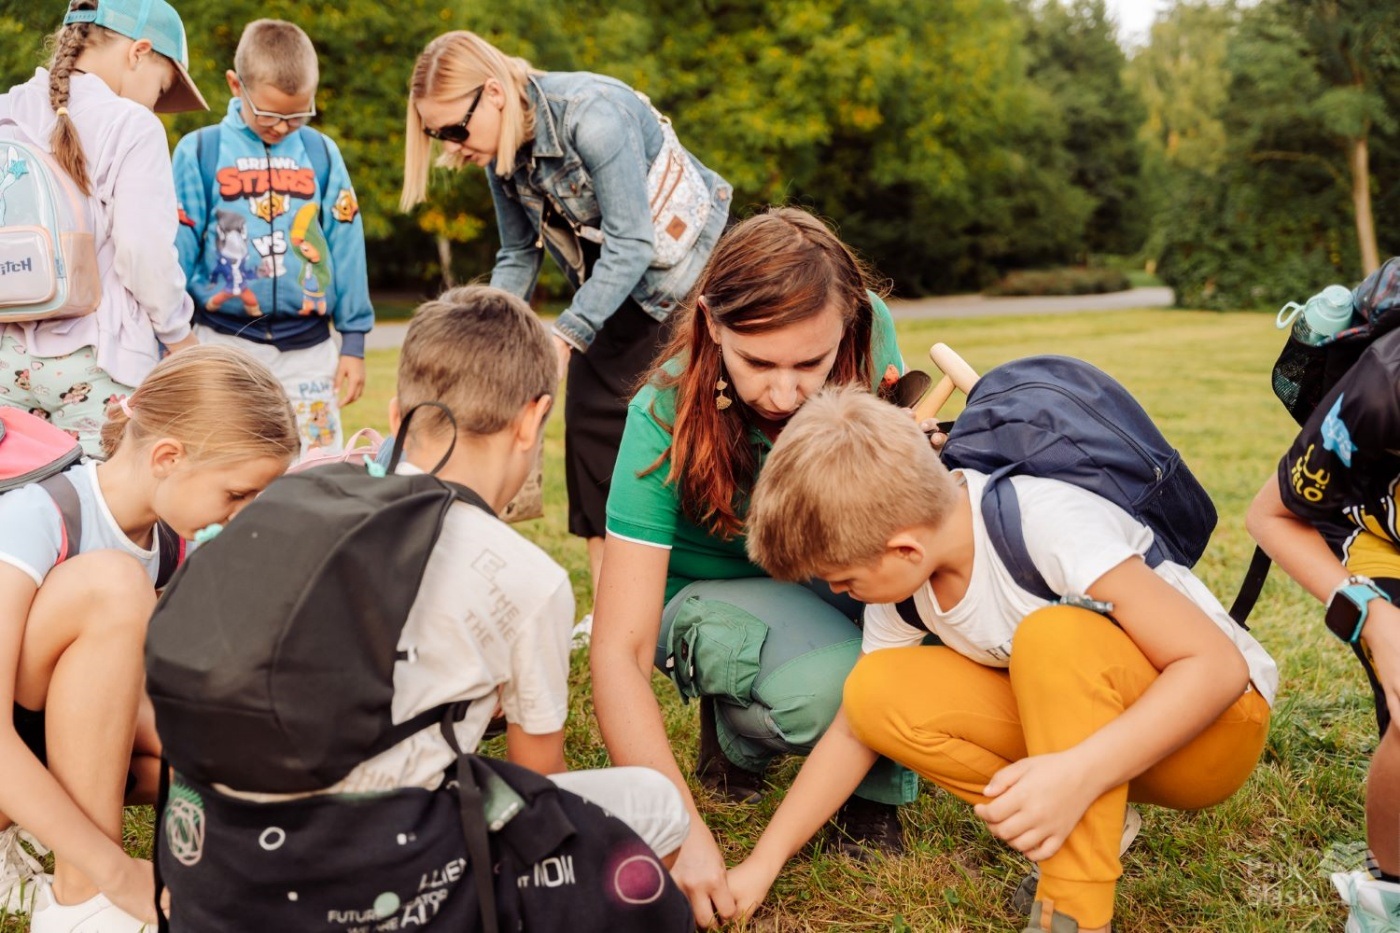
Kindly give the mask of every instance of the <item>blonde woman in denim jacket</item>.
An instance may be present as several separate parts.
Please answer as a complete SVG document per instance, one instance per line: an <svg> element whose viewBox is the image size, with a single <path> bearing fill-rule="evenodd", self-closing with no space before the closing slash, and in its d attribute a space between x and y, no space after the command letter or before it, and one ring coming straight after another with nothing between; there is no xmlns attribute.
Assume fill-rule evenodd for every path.
<svg viewBox="0 0 1400 933"><path fill-rule="evenodd" d="M575 290L572 302L552 327L566 386L565 439L570 533L587 539L595 585L601 563L607 494L626 417L626 402L665 341L668 318L697 279L727 222L732 188L723 178L686 154L708 191L710 205L692 245L673 265L661 261L646 178L657 158L665 157L662 119L642 96L614 78L583 72L542 72L504 53L469 31L453 31L434 39L417 59L410 84L402 207L407 210L424 199L433 140L441 142L440 166L461 167L471 162L486 169L493 196L501 243L489 284L530 299L545 251L554 257Z"/></svg>

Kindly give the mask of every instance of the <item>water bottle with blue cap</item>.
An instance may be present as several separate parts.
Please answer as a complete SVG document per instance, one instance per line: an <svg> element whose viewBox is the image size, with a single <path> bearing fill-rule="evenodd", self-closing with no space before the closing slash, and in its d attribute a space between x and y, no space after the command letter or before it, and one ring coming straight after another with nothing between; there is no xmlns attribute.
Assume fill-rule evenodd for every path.
<svg viewBox="0 0 1400 933"><path fill-rule="evenodd" d="M1301 305L1291 301L1281 309L1276 320L1276 325L1280 330L1292 326L1292 336L1300 342L1314 346L1320 345L1350 325L1353 314L1353 299L1351 290L1342 285L1330 285Z"/></svg>

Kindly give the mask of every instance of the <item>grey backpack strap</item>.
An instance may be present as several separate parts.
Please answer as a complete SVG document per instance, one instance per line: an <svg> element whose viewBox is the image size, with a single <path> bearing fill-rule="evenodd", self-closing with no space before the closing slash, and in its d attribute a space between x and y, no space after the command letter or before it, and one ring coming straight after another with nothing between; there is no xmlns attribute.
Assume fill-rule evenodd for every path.
<svg viewBox="0 0 1400 933"><path fill-rule="evenodd" d="M81 545L82 527L81 503L75 486L64 472L39 481L39 484L55 503L60 516L63 538L57 563L61 563L73 555Z"/></svg>

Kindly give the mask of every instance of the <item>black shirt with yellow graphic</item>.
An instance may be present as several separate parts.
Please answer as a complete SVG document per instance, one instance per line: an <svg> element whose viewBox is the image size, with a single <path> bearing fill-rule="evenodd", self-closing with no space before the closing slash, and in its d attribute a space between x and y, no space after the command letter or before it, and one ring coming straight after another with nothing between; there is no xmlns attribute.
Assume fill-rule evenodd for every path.
<svg viewBox="0 0 1400 933"><path fill-rule="evenodd" d="M1337 554L1347 561L1358 538L1357 530L1366 530L1391 545L1400 545L1400 527L1395 494L1400 475L1400 330L1377 340L1323 399L1280 462L1278 477L1282 499L1287 509L1315 526ZM1367 572L1353 565L1353 572Z"/></svg>

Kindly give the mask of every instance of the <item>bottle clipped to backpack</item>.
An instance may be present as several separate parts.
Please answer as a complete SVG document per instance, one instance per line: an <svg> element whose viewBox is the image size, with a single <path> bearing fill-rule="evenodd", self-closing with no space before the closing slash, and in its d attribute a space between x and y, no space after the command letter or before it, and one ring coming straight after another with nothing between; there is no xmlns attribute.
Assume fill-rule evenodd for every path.
<svg viewBox="0 0 1400 933"><path fill-rule="evenodd" d="M1342 285L1330 285L1301 305L1293 301L1283 306L1276 319L1276 325L1280 330L1292 326L1292 337L1300 342L1312 346L1321 345L1349 326L1353 316L1353 298L1351 290Z"/></svg>

